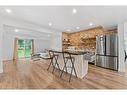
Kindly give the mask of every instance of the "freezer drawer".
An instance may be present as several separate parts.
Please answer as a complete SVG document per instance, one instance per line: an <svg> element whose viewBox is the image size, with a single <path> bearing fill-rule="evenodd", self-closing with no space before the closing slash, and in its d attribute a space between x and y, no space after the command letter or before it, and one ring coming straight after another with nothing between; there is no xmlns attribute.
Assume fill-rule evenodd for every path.
<svg viewBox="0 0 127 95"><path fill-rule="evenodd" d="M98 66L105 67L105 56L102 56L96 55L96 65Z"/></svg>
<svg viewBox="0 0 127 95"><path fill-rule="evenodd" d="M118 57L102 56L96 55L96 65L102 67L114 70L118 70Z"/></svg>
<svg viewBox="0 0 127 95"><path fill-rule="evenodd" d="M105 62L106 69L107 68L115 70L118 70L118 57L110 57L106 56L105 59L106 64Z"/></svg>

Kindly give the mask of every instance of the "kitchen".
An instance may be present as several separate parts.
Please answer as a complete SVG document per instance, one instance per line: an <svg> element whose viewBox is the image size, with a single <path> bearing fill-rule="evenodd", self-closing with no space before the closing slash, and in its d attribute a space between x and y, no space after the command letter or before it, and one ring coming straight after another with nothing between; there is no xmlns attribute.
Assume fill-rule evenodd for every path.
<svg viewBox="0 0 127 95"><path fill-rule="evenodd" d="M101 26L97 26L99 27L96 27L80 31L71 33L67 32L63 32L62 35L62 49L63 51L67 50L70 51L87 52L83 55L80 56L80 58L78 54L76 58L75 56L76 63L75 61L75 69L76 67L78 77L83 78L88 72L88 63L91 64L107 69L109 69L113 70L118 71L118 51L117 44L118 46L117 35L117 28L116 26L108 28L104 28ZM108 54L110 55L106 55L106 52L110 53ZM113 56L113 54L116 54L116 56ZM61 62L63 61L59 60L57 61ZM63 67L62 65L61 68ZM107 50L106 48L107 46Z"/></svg>
<svg viewBox="0 0 127 95"><path fill-rule="evenodd" d="M104 23L98 23L91 19L87 21L88 18L85 18L87 13L84 12L85 9L88 10L87 7L78 7L74 6L72 7L67 7L70 14L66 13L67 18L63 21L69 21L62 23L60 19L53 21L48 21L47 24L50 28L57 27L58 29L62 26L61 31L50 29L52 30L48 29L44 31L42 26L40 26L25 24L25 22L15 21L12 19L0 18L4 21L1 24L2 29L4 29L3 50L3 58L5 59L5 65L3 69L8 71L8 75L12 74L12 77L5 80L11 82L11 78L13 79L13 73L19 75L19 71L21 71L21 80L22 78L22 74L25 74L25 76L23 75L24 80L26 83L26 87L30 88L31 86L27 85L28 82L32 83L37 80L40 81L32 87L49 88L88 88L127 88L126 83L126 78L124 82L119 79L119 73L124 72L125 66L124 62L123 41L123 33L127 25L126 23L118 23L114 24L114 19L112 20L106 16L104 20L110 22L108 25ZM14 37L18 37L25 38L34 39L34 50L35 48L34 54L41 53L50 53L45 51L46 50L50 49L55 52L59 59L54 59L54 61L57 60L57 64L51 64L50 68L48 68L50 64L50 60L53 57L45 59L40 57L40 60L31 60L30 58L26 59L26 58L18 60L16 68L11 67L15 67L14 60L6 61L13 58ZM66 7L64 12L62 9L65 7L45 7L49 9L51 13L53 8L53 10L59 9L62 13L67 12ZM42 17L44 15L43 10L42 12L43 7L36 8L36 7L31 8L27 7L30 10L34 9L36 10L40 9L42 13ZM97 10L105 8L109 13L109 8L101 7L97 7ZM39 12L33 11L29 17L33 14L40 14L40 10ZM92 18L94 10L92 11L87 11L91 13L90 15ZM14 80L15 80L21 84L20 79L18 81L16 80L18 77L16 76ZM57 18L61 17L61 15L53 15ZM72 12L74 9L77 10L77 14ZM101 10L100 13L107 13L103 10ZM90 9L96 9L96 7L90 7ZM113 6L114 12L120 8L115 9ZM26 8L19 8L23 10L26 10ZM22 25L17 25L17 23L21 23ZM63 54L67 55L69 56L64 56L63 60ZM86 19L85 23L82 19ZM97 19L100 19L100 14ZM73 17L71 21L68 20ZM19 10L18 7L14 7L17 9ZM117 40L117 34L119 39ZM60 67L60 70L56 69ZM50 15L46 12L45 14ZM65 16L63 14L63 19ZM42 21L39 19L40 23ZM117 47L117 42L119 44ZM67 59L69 61L66 63ZM15 73L13 72L15 68ZM79 19L76 17L79 16ZM59 64L59 67L56 66ZM56 22L58 23L56 26ZM82 23L82 25L79 24ZM119 48L119 50L116 49ZM28 73L31 72L31 74ZM118 59L119 56L119 61ZM10 68L8 69L5 68Z"/></svg>

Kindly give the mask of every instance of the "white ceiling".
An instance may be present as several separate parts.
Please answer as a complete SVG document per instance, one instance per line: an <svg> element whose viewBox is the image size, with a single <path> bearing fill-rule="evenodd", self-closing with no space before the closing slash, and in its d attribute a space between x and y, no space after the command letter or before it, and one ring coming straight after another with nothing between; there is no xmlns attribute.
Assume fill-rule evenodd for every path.
<svg viewBox="0 0 127 95"><path fill-rule="evenodd" d="M23 38L32 39L40 39L47 40L47 39L55 37L55 35L49 33L37 31L35 30L26 29L18 27L11 26L5 25L4 26L4 30L5 30L4 34L7 34L5 35L10 34L19 38ZM17 29L17 33L16 31Z"/></svg>
<svg viewBox="0 0 127 95"><path fill-rule="evenodd" d="M0 9L0 15L8 16L14 18L24 20L40 25L47 27L48 27L59 30L61 32L65 31L68 29L70 29L72 33L73 32L89 28L101 25L105 27L108 27L116 25L119 23L127 21L127 14L126 9L127 11L127 6L90 6L1 6ZM8 14L9 13L5 12L5 8L8 8L12 10L12 13ZM75 14L72 13L72 9L75 8L77 11L77 13ZM89 23L93 22L93 26L89 26ZM52 22L52 26L47 25L49 24L47 23ZM76 29L76 27L80 27L80 29Z"/></svg>

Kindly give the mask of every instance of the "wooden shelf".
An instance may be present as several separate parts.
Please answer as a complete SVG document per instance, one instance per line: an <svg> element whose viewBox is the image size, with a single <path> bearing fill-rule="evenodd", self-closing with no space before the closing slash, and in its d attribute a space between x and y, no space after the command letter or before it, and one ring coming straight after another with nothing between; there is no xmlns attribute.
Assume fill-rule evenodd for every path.
<svg viewBox="0 0 127 95"><path fill-rule="evenodd" d="M86 42L88 43L82 42L84 43L78 43L81 44L96 44L96 42Z"/></svg>
<svg viewBox="0 0 127 95"><path fill-rule="evenodd" d="M97 38L95 37L91 38L82 38L80 39L89 40L93 40L91 39L95 40Z"/></svg>
<svg viewBox="0 0 127 95"><path fill-rule="evenodd" d="M96 41L96 38L81 38L81 39L83 42L88 41L94 41L92 40Z"/></svg>

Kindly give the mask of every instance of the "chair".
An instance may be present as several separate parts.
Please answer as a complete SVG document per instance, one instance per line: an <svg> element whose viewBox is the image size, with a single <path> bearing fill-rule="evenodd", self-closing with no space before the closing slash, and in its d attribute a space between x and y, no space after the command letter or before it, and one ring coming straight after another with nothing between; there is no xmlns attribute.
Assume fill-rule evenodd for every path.
<svg viewBox="0 0 127 95"><path fill-rule="evenodd" d="M70 83L71 79L73 71L74 71L76 77L77 79L77 75L76 70L74 65L75 61L75 58L73 57L72 56L70 53L63 53L64 65L64 66L61 73L60 78L62 77L64 71L65 69L67 74L68 73L67 69L70 68L71 68L71 73L70 74L69 81ZM71 67L69 67L68 68L67 63L70 59L70 61L71 65L70 63ZM67 55L69 56L64 56Z"/></svg>
<svg viewBox="0 0 127 95"><path fill-rule="evenodd" d="M126 50L124 50L125 55L124 62L126 62L127 56Z"/></svg>

